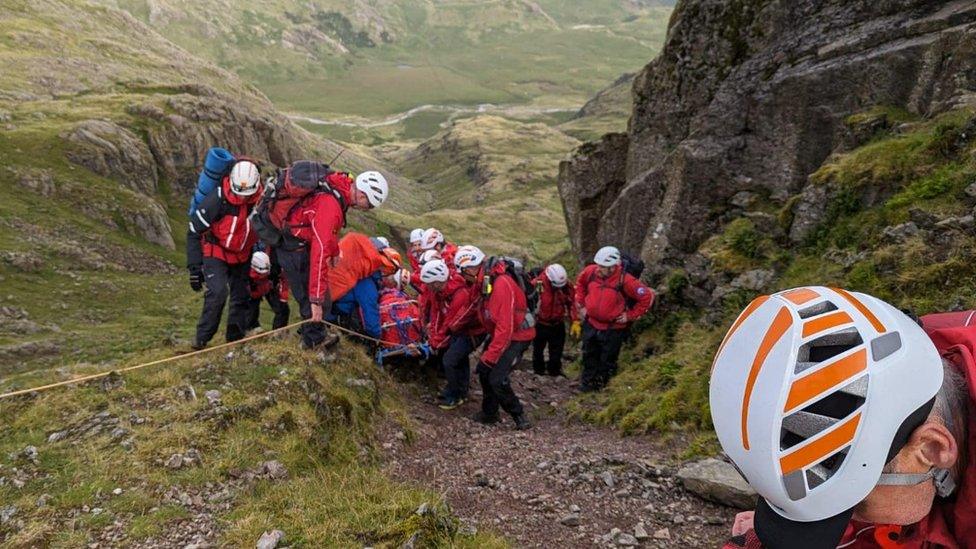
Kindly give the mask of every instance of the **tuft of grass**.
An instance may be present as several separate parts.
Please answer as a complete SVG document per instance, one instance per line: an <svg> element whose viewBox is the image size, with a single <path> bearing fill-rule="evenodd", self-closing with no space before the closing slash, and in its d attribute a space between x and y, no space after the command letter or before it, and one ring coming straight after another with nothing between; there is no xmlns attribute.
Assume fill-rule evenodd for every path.
<svg viewBox="0 0 976 549"><path fill-rule="evenodd" d="M32 473L24 488L0 487L0 499L16 506L25 528L16 532L0 528L0 536L15 544L60 544L77 537L64 537L64 523L83 506L102 508L104 513L73 521L74 536L89 537L115 521L122 521L131 539L149 539L192 514L190 510L161 498L172 486L198 490L229 481L233 469L252 469L273 458L284 464L290 475L282 481L256 480L235 491L232 509L218 518L225 527L221 543L234 546L252 544L265 529L279 528L287 532L290 544L361 545L398 546L414 536L431 545L470 547L501 547L504 543L490 534L466 535L444 506L441 497L422 488L398 485L383 474L373 440L373 428L379 418L403 418L394 383L357 346L345 341L335 360L325 363L316 355L298 350L294 340L257 344L126 375L124 386L106 393L95 384L64 388L0 403L0 465L6 470L15 465ZM88 421L99 410L117 418L132 440L131 451L111 440L108 428L97 434L48 443L46 434ZM201 454L201 465L172 471L161 464L172 454L187 452L192 447ZM211 389L221 390L224 409L213 410L204 399L186 400L176 388L192 384L199 396ZM38 447L39 464L27 464L15 456L27 445ZM39 508L33 503L43 493L54 495L47 507ZM426 502L433 515L415 516L415 511ZM372 386L360 387L349 380L370 379ZM111 494L116 487L124 488L121 496Z"/></svg>

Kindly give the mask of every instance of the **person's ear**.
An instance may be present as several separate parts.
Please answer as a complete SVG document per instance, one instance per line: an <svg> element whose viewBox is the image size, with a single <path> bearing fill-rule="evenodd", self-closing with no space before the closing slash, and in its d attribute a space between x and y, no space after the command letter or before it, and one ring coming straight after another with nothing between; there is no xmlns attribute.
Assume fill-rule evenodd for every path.
<svg viewBox="0 0 976 549"><path fill-rule="evenodd" d="M927 466L942 469L951 469L956 463L959 457L959 447L956 440L950 432L941 422L929 420L917 428L910 437L908 447L912 448L912 452L917 460Z"/></svg>

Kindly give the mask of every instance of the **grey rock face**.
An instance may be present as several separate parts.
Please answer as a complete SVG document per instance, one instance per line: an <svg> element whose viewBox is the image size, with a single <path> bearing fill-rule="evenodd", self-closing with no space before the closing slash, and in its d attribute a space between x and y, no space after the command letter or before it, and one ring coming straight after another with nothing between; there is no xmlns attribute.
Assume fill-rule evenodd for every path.
<svg viewBox="0 0 976 549"><path fill-rule="evenodd" d="M826 191L812 186L807 179L834 150L842 149L852 139L844 123L848 116L876 105L898 106L920 115L931 115L976 102L976 6L970 1L799 0L792 2L689 0L677 4L662 54L635 77L633 110L627 135L607 135L600 142L584 144L560 169L559 185L574 249L582 261L600 245L613 242L630 252L640 252L654 277L676 267L722 224L715 211L727 208L730 200L745 191L763 195L779 205L802 193L794 207L789 239L799 243L823 221Z"/></svg>

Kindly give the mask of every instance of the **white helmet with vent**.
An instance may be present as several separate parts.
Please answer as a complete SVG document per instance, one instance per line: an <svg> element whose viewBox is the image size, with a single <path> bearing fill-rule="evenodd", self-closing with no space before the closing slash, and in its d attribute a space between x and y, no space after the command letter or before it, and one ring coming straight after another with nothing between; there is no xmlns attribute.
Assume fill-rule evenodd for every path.
<svg viewBox="0 0 976 549"><path fill-rule="evenodd" d="M256 164L247 160L242 160L233 165L229 177L231 190L236 194L242 196L252 196L260 189L260 170Z"/></svg>
<svg viewBox="0 0 976 549"><path fill-rule="evenodd" d="M762 496L756 518L756 534L785 539L795 534L775 534L777 521L789 524L823 521L832 532L847 525L853 507L866 498L878 483L884 466L903 447L909 434L926 419L943 381L942 360L934 345L918 324L893 306L868 295L823 287L803 287L755 299L731 326L714 359L709 391L712 421L723 449L753 488Z"/></svg>

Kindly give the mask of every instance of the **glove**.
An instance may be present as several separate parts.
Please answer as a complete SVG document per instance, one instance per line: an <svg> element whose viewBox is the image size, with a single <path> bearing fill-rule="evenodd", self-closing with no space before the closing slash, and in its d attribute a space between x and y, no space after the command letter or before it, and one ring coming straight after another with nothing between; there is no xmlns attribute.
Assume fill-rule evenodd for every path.
<svg viewBox="0 0 976 549"><path fill-rule="evenodd" d="M191 289L195 292L202 291L204 278L201 270L198 266L197 268L189 268L189 281Z"/></svg>
<svg viewBox="0 0 976 549"><path fill-rule="evenodd" d="M570 328L570 334L573 338L578 339L581 337L582 330L581 321L573 321Z"/></svg>

